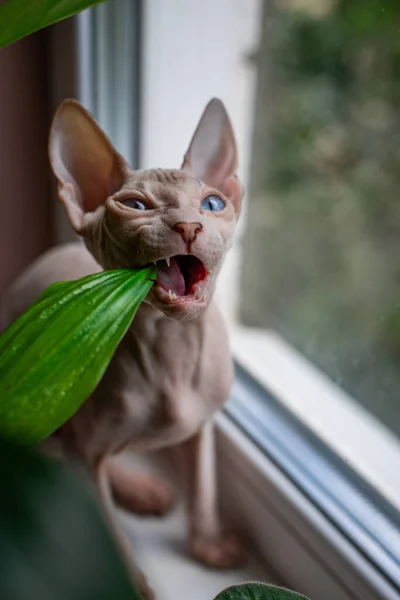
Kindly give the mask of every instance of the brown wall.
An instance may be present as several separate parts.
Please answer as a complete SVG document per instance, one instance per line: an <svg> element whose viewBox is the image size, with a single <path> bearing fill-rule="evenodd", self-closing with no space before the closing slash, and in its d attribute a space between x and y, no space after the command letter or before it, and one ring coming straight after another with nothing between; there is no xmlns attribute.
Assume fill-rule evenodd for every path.
<svg viewBox="0 0 400 600"><path fill-rule="evenodd" d="M50 115L51 117L64 98L79 98L77 65L78 61L77 50L77 23L76 18L70 18L59 22L48 29L49 41L49 55L50 87L49 98ZM52 202L53 210L53 224L55 240L58 243L68 242L77 238L72 229L66 215L64 207L57 199L55 179L51 177Z"/></svg>
<svg viewBox="0 0 400 600"><path fill-rule="evenodd" d="M48 94L49 85L47 51L48 31L42 31L0 50L0 295L17 274L52 243L52 205L49 192L49 169L47 157L47 138L49 125Z"/></svg>

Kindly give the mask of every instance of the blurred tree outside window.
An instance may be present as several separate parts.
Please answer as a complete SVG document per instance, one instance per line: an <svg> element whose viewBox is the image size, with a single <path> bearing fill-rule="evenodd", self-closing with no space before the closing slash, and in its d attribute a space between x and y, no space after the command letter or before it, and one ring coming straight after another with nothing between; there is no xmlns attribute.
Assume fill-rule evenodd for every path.
<svg viewBox="0 0 400 600"><path fill-rule="evenodd" d="M400 203L400 2L396 0L263 0L262 42L256 57L258 77L250 178L248 223L243 245L241 320L244 325L276 330L396 433L400 434Z"/></svg>

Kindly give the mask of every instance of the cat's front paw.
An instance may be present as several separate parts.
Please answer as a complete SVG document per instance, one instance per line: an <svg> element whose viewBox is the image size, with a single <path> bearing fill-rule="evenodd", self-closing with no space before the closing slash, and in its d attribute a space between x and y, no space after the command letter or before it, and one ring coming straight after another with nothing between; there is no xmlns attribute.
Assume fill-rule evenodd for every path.
<svg viewBox="0 0 400 600"><path fill-rule="evenodd" d="M246 564L247 558L244 548L236 536L228 531L212 538L204 537L200 535L192 536L189 542L189 547L191 555L200 562L212 568L219 569L227 569L240 567Z"/></svg>

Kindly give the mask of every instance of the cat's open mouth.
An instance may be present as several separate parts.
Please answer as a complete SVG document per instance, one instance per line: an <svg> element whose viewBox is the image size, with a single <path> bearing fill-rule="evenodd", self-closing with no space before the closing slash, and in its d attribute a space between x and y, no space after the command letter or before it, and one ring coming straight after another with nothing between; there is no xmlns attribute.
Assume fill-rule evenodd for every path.
<svg viewBox="0 0 400 600"><path fill-rule="evenodd" d="M184 300L203 300L208 273L200 259L193 255L177 255L167 259L161 260L157 262L157 278L156 283L164 302L170 303L175 301Z"/></svg>

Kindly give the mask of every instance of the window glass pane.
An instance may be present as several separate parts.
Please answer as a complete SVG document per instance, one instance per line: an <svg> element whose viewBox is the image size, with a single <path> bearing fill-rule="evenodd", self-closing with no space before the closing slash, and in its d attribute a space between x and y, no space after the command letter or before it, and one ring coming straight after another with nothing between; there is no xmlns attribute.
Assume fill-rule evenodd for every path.
<svg viewBox="0 0 400 600"><path fill-rule="evenodd" d="M397 397L400 384L400 99L400 4L394 0L351 2L343 0L263 0L261 42L253 59L258 78L254 115L246 232L242 242L242 264L240 290L240 322L245 325L276 330L293 345L396 433L400 434L400 404Z"/></svg>

